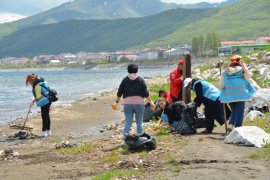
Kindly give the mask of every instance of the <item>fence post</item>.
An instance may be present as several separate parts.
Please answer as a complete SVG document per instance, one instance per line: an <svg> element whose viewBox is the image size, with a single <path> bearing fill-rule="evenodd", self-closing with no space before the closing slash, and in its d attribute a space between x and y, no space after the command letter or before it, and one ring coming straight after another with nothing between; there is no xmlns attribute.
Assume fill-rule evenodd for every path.
<svg viewBox="0 0 270 180"><path fill-rule="evenodd" d="M184 59L183 77L184 80L188 77L192 78L191 77L191 56L190 54L186 54L183 59ZM182 88L182 99L186 104L190 102L191 102L191 90L186 88Z"/></svg>

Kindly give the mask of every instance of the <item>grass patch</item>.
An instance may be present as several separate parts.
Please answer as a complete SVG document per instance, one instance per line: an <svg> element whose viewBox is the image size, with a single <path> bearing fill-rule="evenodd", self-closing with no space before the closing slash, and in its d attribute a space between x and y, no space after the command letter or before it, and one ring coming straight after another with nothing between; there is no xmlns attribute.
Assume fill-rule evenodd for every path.
<svg viewBox="0 0 270 180"><path fill-rule="evenodd" d="M268 121L269 113L267 113L263 116L265 117L258 118L253 121L254 122L250 121L244 121L244 125L247 126L255 126L259 127L269 133L270 133L270 122Z"/></svg>
<svg viewBox="0 0 270 180"><path fill-rule="evenodd" d="M112 152L112 153L108 155L101 158L101 161L105 163L114 163L120 160L119 154L115 152Z"/></svg>
<svg viewBox="0 0 270 180"><path fill-rule="evenodd" d="M200 69L200 73L203 74L206 70L211 69L211 65L201 65L197 67Z"/></svg>
<svg viewBox="0 0 270 180"><path fill-rule="evenodd" d="M162 127L158 129L156 133L156 136L160 136L169 135L170 134L170 130L168 128Z"/></svg>
<svg viewBox="0 0 270 180"><path fill-rule="evenodd" d="M151 97L152 100L155 101L159 99L161 98L159 97L158 96L158 91L162 89L166 91L169 90L170 85L169 83L165 83L163 84L155 85L151 85L149 89Z"/></svg>
<svg viewBox="0 0 270 180"><path fill-rule="evenodd" d="M67 148L61 148L57 150L59 151L66 154L77 154L85 152L91 152L93 150L93 146L90 144L85 144L87 145L83 145Z"/></svg>
<svg viewBox="0 0 270 180"><path fill-rule="evenodd" d="M262 149L258 150L257 152L249 154L248 157L252 159L268 159L269 161L270 157L270 143L266 144L265 144Z"/></svg>
<svg viewBox="0 0 270 180"><path fill-rule="evenodd" d="M62 137L58 136L51 136L49 140L49 142L54 143L59 143L63 141Z"/></svg>
<svg viewBox="0 0 270 180"><path fill-rule="evenodd" d="M218 83L220 81L218 79L214 79L210 77L204 80L212 84Z"/></svg>
<svg viewBox="0 0 270 180"><path fill-rule="evenodd" d="M259 73L254 73L252 79L262 88L266 88L270 87L270 80L268 80L264 79L264 77L259 75Z"/></svg>
<svg viewBox="0 0 270 180"><path fill-rule="evenodd" d="M109 170L111 171L104 172L90 179L93 180L109 180L122 177L127 177L138 176L139 174L139 172L134 170L122 169L116 169L112 170Z"/></svg>

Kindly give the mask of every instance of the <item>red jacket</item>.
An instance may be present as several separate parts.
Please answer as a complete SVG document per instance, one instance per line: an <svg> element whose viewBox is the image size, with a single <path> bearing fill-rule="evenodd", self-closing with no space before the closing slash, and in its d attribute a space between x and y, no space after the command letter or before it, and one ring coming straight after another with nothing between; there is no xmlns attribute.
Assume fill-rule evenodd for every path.
<svg viewBox="0 0 270 180"><path fill-rule="evenodd" d="M168 92L166 91L163 97L164 98L165 98L168 103L171 104L172 104L172 99L170 93L171 92Z"/></svg>
<svg viewBox="0 0 270 180"><path fill-rule="evenodd" d="M179 78L183 75L182 74L178 68L174 69L174 70L170 72L170 92L171 96L176 97L174 98L178 98L179 94L182 90L182 80Z"/></svg>

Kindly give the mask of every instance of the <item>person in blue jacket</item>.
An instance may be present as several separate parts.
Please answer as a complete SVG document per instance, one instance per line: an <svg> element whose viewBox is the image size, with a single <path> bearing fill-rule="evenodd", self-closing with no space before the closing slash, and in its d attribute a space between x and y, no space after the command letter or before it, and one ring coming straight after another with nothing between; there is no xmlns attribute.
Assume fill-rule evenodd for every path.
<svg viewBox="0 0 270 180"><path fill-rule="evenodd" d="M235 55L231 58L231 62L229 65L222 74L222 76L220 80L220 86L221 90L220 101L224 103L229 103L230 107L231 107L232 111L231 115L229 119L229 124L230 128L238 127L242 126L244 115L245 101L250 101L253 95L256 91L254 87L252 86L248 80L252 75L252 73L248 72L248 71L245 65L241 60L241 56L237 55Z"/></svg>
<svg viewBox="0 0 270 180"><path fill-rule="evenodd" d="M220 91L219 89L218 89L213 85L203 80L199 80L188 78L187 77L184 81L184 88L189 88L193 90L196 94L196 96L194 100L193 100L197 107L200 107L202 103L203 104L205 108L206 128L202 133L207 134L213 133L212 132L214 128L214 120L218 120L216 121L221 125L223 125L225 121L224 120L224 114L221 102L219 101Z"/></svg>
<svg viewBox="0 0 270 180"><path fill-rule="evenodd" d="M50 126L51 122L49 112L51 104L50 100L48 98L48 93L49 95L48 87L49 89L47 82L42 78L34 74L30 74L32 75L27 75L26 80L26 85L31 85L32 87L32 92L34 97L32 101L33 105L36 101L37 106L41 108L42 124L42 131L37 135L40 137L45 137L51 135Z"/></svg>

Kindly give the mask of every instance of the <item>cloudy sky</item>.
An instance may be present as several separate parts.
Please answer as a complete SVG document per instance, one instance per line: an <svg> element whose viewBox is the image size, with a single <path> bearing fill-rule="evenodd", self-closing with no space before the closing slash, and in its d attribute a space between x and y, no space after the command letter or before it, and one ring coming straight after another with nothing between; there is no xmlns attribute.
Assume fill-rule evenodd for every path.
<svg viewBox="0 0 270 180"><path fill-rule="evenodd" d="M59 5L66 2L73 1L71 0L0 0L0 12L13 13L20 14L26 16L32 15L40 12L43 11L50 9ZM208 2L221 2L225 0L162 0L160 1L167 2L172 2L181 4L203 2L201 1Z"/></svg>

